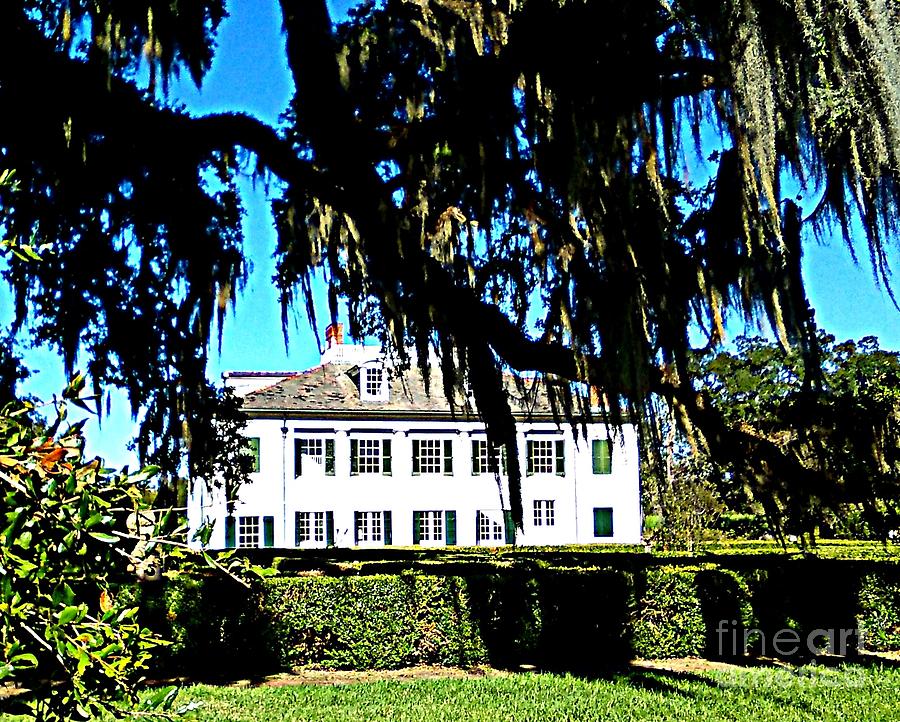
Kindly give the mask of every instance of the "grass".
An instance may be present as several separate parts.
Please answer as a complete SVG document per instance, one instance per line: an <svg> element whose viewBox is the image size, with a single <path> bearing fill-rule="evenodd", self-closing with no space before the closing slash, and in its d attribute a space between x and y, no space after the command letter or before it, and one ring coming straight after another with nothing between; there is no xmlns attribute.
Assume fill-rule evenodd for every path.
<svg viewBox="0 0 900 722"><path fill-rule="evenodd" d="M191 685L180 691L175 707L196 702L198 707L183 719L199 722L273 722L284 721L371 722L379 719L394 722L594 722L611 719L623 722L716 721L788 722L813 720L817 722L897 720L900 707L900 668L842 666L837 668L809 666L797 668L727 668L677 674L660 670L637 670L609 679L594 679L539 673L469 679L384 680L354 684L233 687ZM1 722L21 719L0 714Z"/></svg>
<svg viewBox="0 0 900 722"><path fill-rule="evenodd" d="M320 720L351 722L377 720L424 722L451 720L455 722L499 721L531 722L619 720L664 722L670 720L751 720L755 722L802 720L896 720L900 706L900 673L897 669L850 667L835 668L809 667L795 669L741 668L678 675L661 671L637 671L611 679L596 680L547 674L525 674L503 677L411 681L383 681L337 686L307 685L251 688L191 686L181 692L176 703L199 702L200 708L188 716L194 720L245 722Z"/></svg>

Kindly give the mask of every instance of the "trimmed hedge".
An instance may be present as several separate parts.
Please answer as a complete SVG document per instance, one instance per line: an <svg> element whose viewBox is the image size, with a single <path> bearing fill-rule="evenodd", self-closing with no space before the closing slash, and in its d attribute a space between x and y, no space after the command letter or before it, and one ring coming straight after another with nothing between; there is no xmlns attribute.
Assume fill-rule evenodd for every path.
<svg viewBox="0 0 900 722"><path fill-rule="evenodd" d="M485 566L479 563L468 575L460 563L431 566L435 573L404 571L386 574L328 576L321 573L274 577L258 581L249 591L229 579L181 577L141 590L145 621L173 641L163 665L173 674L245 677L305 666L335 669L385 669L421 664L469 666L487 662L497 666L529 664L548 669L591 670L637 657L653 658L695 656L725 658L753 653L775 656L771 641L779 630L793 630L804 640L816 630L865 629L865 647L872 650L900 649L900 567L896 563L809 559L771 560L763 566L757 558L741 556L730 569L715 563L563 568L531 563ZM805 643L790 657L798 662L806 651ZM855 636L847 652L855 653Z"/></svg>

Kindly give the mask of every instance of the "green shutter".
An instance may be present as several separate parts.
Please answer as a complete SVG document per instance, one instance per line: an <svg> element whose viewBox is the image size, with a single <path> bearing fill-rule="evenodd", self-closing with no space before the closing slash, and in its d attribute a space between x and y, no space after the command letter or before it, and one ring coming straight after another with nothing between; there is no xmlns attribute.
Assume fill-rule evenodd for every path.
<svg viewBox="0 0 900 722"><path fill-rule="evenodd" d="M256 473L260 471L260 437L250 437L248 441L250 448L250 452L253 459L253 465L252 472Z"/></svg>
<svg viewBox="0 0 900 722"><path fill-rule="evenodd" d="M473 439L471 443L472 447L472 474L477 475L481 474L480 463L480 458L478 452L478 441Z"/></svg>
<svg viewBox="0 0 900 722"><path fill-rule="evenodd" d="M359 528L360 524L361 512L354 512L354 546L358 546L359 542Z"/></svg>
<svg viewBox="0 0 900 722"><path fill-rule="evenodd" d="M385 439L382 443L383 456L382 459L382 473L385 475L392 475L391 439Z"/></svg>
<svg viewBox="0 0 900 722"><path fill-rule="evenodd" d="M613 537L613 508L594 508L594 537Z"/></svg>
<svg viewBox="0 0 900 722"><path fill-rule="evenodd" d="M415 511L413 513L413 544L416 545L420 543L420 532L421 516L421 512Z"/></svg>
<svg viewBox="0 0 900 722"><path fill-rule="evenodd" d="M326 475L335 475L335 439L325 439L325 471Z"/></svg>
<svg viewBox="0 0 900 722"><path fill-rule="evenodd" d="M445 513L445 532L446 544L449 546L453 546L457 543L456 520L456 510L447 510Z"/></svg>
<svg viewBox="0 0 900 722"><path fill-rule="evenodd" d="M452 440L445 440L443 446L444 453L443 454L443 467L444 475L453 475L453 445Z"/></svg>
<svg viewBox="0 0 900 722"><path fill-rule="evenodd" d="M295 546L299 546L301 542L300 537L300 530L299 532L300 524L300 518L301 512L295 512Z"/></svg>
<svg viewBox="0 0 900 722"><path fill-rule="evenodd" d="M302 461L305 450L305 439L294 439L294 478L302 476Z"/></svg>
<svg viewBox="0 0 900 722"><path fill-rule="evenodd" d="M263 516L264 540L264 547L274 547L274 516Z"/></svg>
<svg viewBox="0 0 900 722"><path fill-rule="evenodd" d="M326 544L329 548L334 546L334 538L335 532L333 511L326 511Z"/></svg>
<svg viewBox="0 0 900 722"><path fill-rule="evenodd" d="M236 544L236 521L234 516L229 515L225 519L225 548L235 548Z"/></svg>
<svg viewBox="0 0 900 722"><path fill-rule="evenodd" d="M419 456L420 452L420 444L419 440L415 439L412 442L412 472L415 476L420 473L420 460Z"/></svg>
<svg viewBox="0 0 900 722"><path fill-rule="evenodd" d="M358 474L358 458L359 454L358 447L358 439L350 439L351 451L351 475L355 475Z"/></svg>
<svg viewBox="0 0 900 722"><path fill-rule="evenodd" d="M481 519L481 511L476 511L475 529L476 531L475 537L476 545L479 545L481 540L480 537L480 531L481 527L480 523Z"/></svg>
<svg viewBox="0 0 900 722"><path fill-rule="evenodd" d="M534 475L533 452L534 441L527 441L526 446L527 453L526 466L526 475Z"/></svg>
<svg viewBox="0 0 900 722"><path fill-rule="evenodd" d="M511 510L504 510L503 512L505 532L505 540L507 544L514 545L516 533L515 526Z"/></svg>
<svg viewBox="0 0 900 722"><path fill-rule="evenodd" d="M386 509L383 513L383 536L385 545L392 545L392 512Z"/></svg>
<svg viewBox="0 0 900 722"><path fill-rule="evenodd" d="M607 439L597 439L592 441L592 465L594 474L611 474L611 442Z"/></svg>
<svg viewBox="0 0 900 722"><path fill-rule="evenodd" d="M555 443L556 471L556 475L565 476L565 444L564 440L557 440Z"/></svg>

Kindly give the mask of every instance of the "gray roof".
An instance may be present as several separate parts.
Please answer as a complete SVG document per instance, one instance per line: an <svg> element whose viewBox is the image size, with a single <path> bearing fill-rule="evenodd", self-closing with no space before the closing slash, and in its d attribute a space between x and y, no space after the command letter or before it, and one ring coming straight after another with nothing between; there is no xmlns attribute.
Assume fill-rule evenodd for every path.
<svg viewBox="0 0 900 722"><path fill-rule="evenodd" d="M444 392L440 373L435 371L431 373L429 393L420 372L414 368L401 375L391 374L389 399L385 401L361 400L357 384L358 366L329 363L298 373L264 388L246 394L243 398L243 409L250 417L271 416L335 416L365 418L385 418L413 416L442 417L476 420L478 414L459 399L452 411ZM508 378L507 391L512 411L520 418L545 417L553 415L545 384L539 381L528 381L523 395Z"/></svg>

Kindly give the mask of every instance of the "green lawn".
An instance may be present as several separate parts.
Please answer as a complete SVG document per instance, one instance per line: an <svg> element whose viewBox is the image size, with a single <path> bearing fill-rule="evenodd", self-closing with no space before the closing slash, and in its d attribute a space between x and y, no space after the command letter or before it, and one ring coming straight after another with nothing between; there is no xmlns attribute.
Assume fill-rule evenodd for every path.
<svg viewBox="0 0 900 722"><path fill-rule="evenodd" d="M395 722L503 722L597 722L601 720L663 722L673 720L704 722L726 720L758 722L899 720L900 716L900 669L865 668L848 666L840 668L807 667L796 669L747 668L676 674L660 671L635 671L606 681L547 674L526 674L475 679L429 679L414 681L379 681L354 684L238 687L187 686L180 692L175 706L198 702L198 708L186 715L185 720L225 722L313 721L320 722L370 722L377 719ZM20 719L0 715L1 721Z"/></svg>
<svg viewBox="0 0 900 722"><path fill-rule="evenodd" d="M526 674L497 678L375 682L349 685L224 688L193 686L182 690L177 702L198 701L202 706L189 716L198 720L223 720L255 722L274 720L394 721L425 722L451 720L458 722L478 720L528 722L620 720L700 720L749 720L753 722L799 720L897 720L900 716L900 670L850 667L835 669L810 667L797 670L745 669L678 675L655 671L636 672L610 680L592 680L546 674Z"/></svg>

